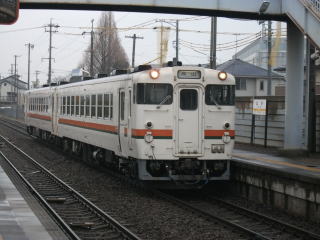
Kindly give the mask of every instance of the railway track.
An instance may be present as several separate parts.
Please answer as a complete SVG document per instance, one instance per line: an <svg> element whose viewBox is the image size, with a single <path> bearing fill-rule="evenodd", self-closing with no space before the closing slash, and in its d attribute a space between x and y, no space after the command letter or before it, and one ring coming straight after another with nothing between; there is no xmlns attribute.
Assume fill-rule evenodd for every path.
<svg viewBox="0 0 320 240"><path fill-rule="evenodd" d="M266 240L277 239L288 239L292 240L297 239L302 239L309 240L320 239L320 235L305 230L259 213L236 205L228 202L224 200L206 195L199 194L195 197L189 196L185 194L180 195L175 193L171 193L169 194L162 191L156 191L156 194L183 208L188 209L203 216L208 219L217 220L226 224L249 236L254 239L262 239Z"/></svg>
<svg viewBox="0 0 320 240"><path fill-rule="evenodd" d="M96 239L141 239L109 215L104 212L83 196L78 192L59 179L16 146L10 142L4 137L0 135L0 140L2 149L6 145L16 152L16 157L9 160L1 151L1 156L20 177L23 181L50 213L71 239L83 240Z"/></svg>
<svg viewBox="0 0 320 240"><path fill-rule="evenodd" d="M227 202L222 199L215 198L205 195L193 197L189 195L170 194L152 189L146 189L156 195L173 203L178 206L201 216L211 221L215 222L222 223L239 235L239 239L245 238L254 239L288 239L292 240L297 239L320 239L320 235L316 234L278 220L236 205ZM116 174L110 171L110 174L123 180L124 180L124 176ZM11 128L18 131L15 127ZM5 124L10 126L10 123ZM141 185L138 186L141 190Z"/></svg>

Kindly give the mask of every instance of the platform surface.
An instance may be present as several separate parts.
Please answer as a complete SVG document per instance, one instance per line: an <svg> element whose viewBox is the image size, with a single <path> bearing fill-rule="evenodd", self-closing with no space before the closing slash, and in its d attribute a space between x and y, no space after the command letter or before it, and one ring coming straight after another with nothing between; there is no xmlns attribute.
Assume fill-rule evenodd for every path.
<svg viewBox="0 0 320 240"><path fill-rule="evenodd" d="M53 240L53 239L33 211L6 174L0 165L0 240Z"/></svg>
<svg viewBox="0 0 320 240"><path fill-rule="evenodd" d="M267 153L268 149L264 152L254 151L250 151L250 149L239 149L235 148L233 152L233 161L248 164L274 169L293 174L297 175L306 176L313 178L320 179L320 159L318 156L310 157L286 157L278 156L275 151L269 151L272 153Z"/></svg>

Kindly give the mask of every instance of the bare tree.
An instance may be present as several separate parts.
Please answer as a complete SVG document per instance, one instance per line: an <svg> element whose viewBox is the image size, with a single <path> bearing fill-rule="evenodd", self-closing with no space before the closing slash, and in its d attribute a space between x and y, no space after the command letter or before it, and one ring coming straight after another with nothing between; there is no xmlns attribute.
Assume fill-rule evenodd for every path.
<svg viewBox="0 0 320 240"><path fill-rule="evenodd" d="M116 26L112 12L103 12L99 20L98 25L98 31L96 31L94 35L93 54L93 70L94 74L99 73L105 73L109 74L113 69L126 69L129 65L127 56L121 44L117 33ZM84 55L83 59L79 65L79 67L82 67L86 69L90 69L90 43Z"/></svg>

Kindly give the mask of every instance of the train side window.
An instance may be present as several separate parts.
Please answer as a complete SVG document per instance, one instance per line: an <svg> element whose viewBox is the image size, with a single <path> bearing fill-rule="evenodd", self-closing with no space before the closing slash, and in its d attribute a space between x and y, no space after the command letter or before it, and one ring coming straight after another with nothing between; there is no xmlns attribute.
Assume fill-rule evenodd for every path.
<svg viewBox="0 0 320 240"><path fill-rule="evenodd" d="M110 119L114 118L113 117L113 95L111 92L110 97Z"/></svg>
<svg viewBox="0 0 320 240"><path fill-rule="evenodd" d="M70 102L71 104L70 96L67 96L67 110L66 114L69 115L70 115Z"/></svg>
<svg viewBox="0 0 320 240"><path fill-rule="evenodd" d="M91 117L96 117L96 95L91 95Z"/></svg>
<svg viewBox="0 0 320 240"><path fill-rule="evenodd" d="M98 94L97 97L97 116L98 118L102 118L102 99L103 95L102 94Z"/></svg>
<svg viewBox="0 0 320 240"><path fill-rule="evenodd" d="M85 116L88 117L90 116L90 95L86 95L85 106L86 111L85 112Z"/></svg>
<svg viewBox="0 0 320 240"><path fill-rule="evenodd" d="M125 117L125 92L120 92L120 120L122 120L123 121Z"/></svg>
<svg viewBox="0 0 320 240"><path fill-rule="evenodd" d="M131 113L132 109L131 111L132 105L131 107L132 102L131 97L132 97L132 93L130 89L129 92L129 115L131 118Z"/></svg>
<svg viewBox="0 0 320 240"><path fill-rule="evenodd" d="M76 113L74 112L75 108L74 110L75 104L75 96L71 96L71 115L74 115Z"/></svg>
<svg viewBox="0 0 320 240"><path fill-rule="evenodd" d="M85 102L85 96L81 96L80 105L80 116L84 116L84 112Z"/></svg>
<svg viewBox="0 0 320 240"><path fill-rule="evenodd" d="M110 99L110 94L104 94L104 102L103 106L104 110L103 111L104 113L103 114L105 119L108 119L109 117L109 110L110 102L109 97Z"/></svg>
<svg viewBox="0 0 320 240"><path fill-rule="evenodd" d="M75 114L77 116L79 116L79 112L80 98L79 96L75 96L75 111L76 109Z"/></svg>
<svg viewBox="0 0 320 240"><path fill-rule="evenodd" d="M66 96L64 96L63 99L63 109L62 114L65 115L66 113Z"/></svg>

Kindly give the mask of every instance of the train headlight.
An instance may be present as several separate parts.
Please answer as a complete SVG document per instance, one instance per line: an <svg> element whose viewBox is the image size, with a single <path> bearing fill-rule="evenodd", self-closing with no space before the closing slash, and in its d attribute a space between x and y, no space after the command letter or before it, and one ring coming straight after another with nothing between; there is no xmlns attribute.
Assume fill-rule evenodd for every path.
<svg viewBox="0 0 320 240"><path fill-rule="evenodd" d="M150 143L153 141L153 136L151 132L147 132L144 137L145 142Z"/></svg>
<svg viewBox="0 0 320 240"><path fill-rule="evenodd" d="M153 126L152 122L149 121L145 124L146 128L151 129Z"/></svg>
<svg viewBox="0 0 320 240"><path fill-rule="evenodd" d="M223 81L227 79L228 76L227 73L222 71L223 72L219 72L218 74L218 78Z"/></svg>
<svg viewBox="0 0 320 240"><path fill-rule="evenodd" d="M226 122L225 124L224 122L224 127L225 129L229 129L230 127L230 123Z"/></svg>
<svg viewBox="0 0 320 240"><path fill-rule="evenodd" d="M151 78L155 80L155 79L159 78L160 74L159 70L154 69L150 71L149 74Z"/></svg>

